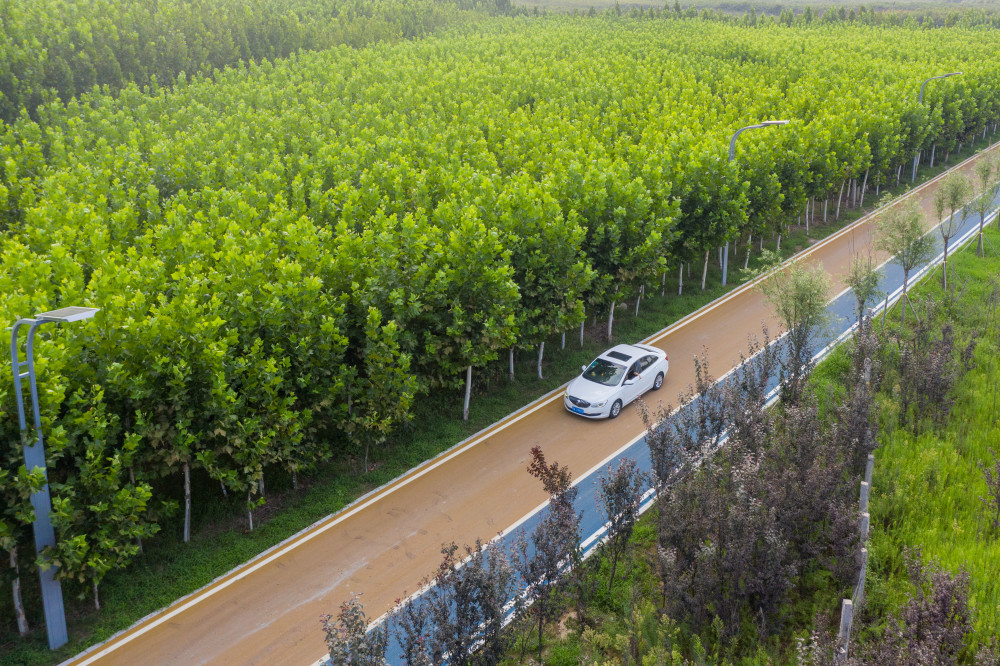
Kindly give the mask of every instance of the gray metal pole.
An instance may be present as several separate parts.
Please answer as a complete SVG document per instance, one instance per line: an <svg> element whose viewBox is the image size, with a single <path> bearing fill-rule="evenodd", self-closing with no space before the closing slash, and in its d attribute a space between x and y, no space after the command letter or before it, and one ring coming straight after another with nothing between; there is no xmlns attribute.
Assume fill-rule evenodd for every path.
<svg viewBox="0 0 1000 666"><path fill-rule="evenodd" d="M30 471L40 467L47 478L46 464L33 357L33 344L36 331L45 322L32 319L21 319L12 327L11 352L15 392L26 469ZM50 650L54 650L65 644L68 639L61 585L55 577L56 566L39 566L43 606ZM55 536L50 517L51 503L48 482L30 497L34 512L33 529L37 554L41 558L44 547L55 547ZM23 399L22 380L28 378L34 419L36 441L29 444ZM29 324L25 350L26 361L19 361L17 340L20 326ZM23 373L21 367L27 368Z"/></svg>

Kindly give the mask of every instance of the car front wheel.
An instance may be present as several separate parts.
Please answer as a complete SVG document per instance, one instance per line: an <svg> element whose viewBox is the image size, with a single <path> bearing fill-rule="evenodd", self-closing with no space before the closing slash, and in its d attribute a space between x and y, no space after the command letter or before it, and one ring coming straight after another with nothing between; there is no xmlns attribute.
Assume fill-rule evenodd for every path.
<svg viewBox="0 0 1000 666"><path fill-rule="evenodd" d="M653 390L657 390L662 387L664 378L664 374L661 372L657 374L654 380L653 387L652 385Z"/></svg>
<svg viewBox="0 0 1000 666"><path fill-rule="evenodd" d="M622 408L622 404L621 400L616 400L611 407L609 414L609 419L613 419L617 417L620 413Z"/></svg>

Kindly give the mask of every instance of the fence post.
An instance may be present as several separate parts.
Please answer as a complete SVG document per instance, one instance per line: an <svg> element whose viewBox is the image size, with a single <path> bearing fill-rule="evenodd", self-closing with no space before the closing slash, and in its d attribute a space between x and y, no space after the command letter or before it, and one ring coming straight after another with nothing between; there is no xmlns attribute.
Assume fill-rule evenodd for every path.
<svg viewBox="0 0 1000 666"><path fill-rule="evenodd" d="M861 514L859 529L860 535L860 539L861 543L865 543L867 541L870 523L870 514L866 512Z"/></svg>
<svg viewBox="0 0 1000 666"><path fill-rule="evenodd" d="M845 663L848 655L848 649L853 613L853 602L849 599L843 599L842 604L842 611L840 625L837 642L837 647L835 653L835 664L841 664Z"/></svg>
<svg viewBox="0 0 1000 666"><path fill-rule="evenodd" d="M869 454L867 458L867 462L865 472L865 482L870 485L872 480L872 476L874 463L874 458L873 454Z"/></svg>
<svg viewBox="0 0 1000 666"><path fill-rule="evenodd" d="M860 484L860 500L859 504L861 513L867 513L868 509L870 493L870 485L867 481Z"/></svg>
<svg viewBox="0 0 1000 666"><path fill-rule="evenodd" d="M854 597L853 602L854 605L860 608L863 603L868 556L868 552L866 548L862 548L860 554L861 564L859 578Z"/></svg>

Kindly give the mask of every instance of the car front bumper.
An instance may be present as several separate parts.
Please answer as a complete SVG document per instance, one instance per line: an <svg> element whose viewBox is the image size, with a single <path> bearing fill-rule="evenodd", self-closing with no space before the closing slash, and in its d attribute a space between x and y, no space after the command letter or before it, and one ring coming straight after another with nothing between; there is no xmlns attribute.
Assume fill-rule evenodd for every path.
<svg viewBox="0 0 1000 666"><path fill-rule="evenodd" d="M599 408L594 407L582 408L576 406L569 400L568 396L564 396L564 408L568 411L576 415L592 419L596 419L607 418L610 409L607 404Z"/></svg>

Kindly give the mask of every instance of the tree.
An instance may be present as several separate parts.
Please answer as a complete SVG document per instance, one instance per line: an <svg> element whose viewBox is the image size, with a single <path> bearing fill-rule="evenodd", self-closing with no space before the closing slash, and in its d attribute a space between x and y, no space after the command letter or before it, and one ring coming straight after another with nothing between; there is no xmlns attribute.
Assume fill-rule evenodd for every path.
<svg viewBox="0 0 1000 666"><path fill-rule="evenodd" d="M976 163L975 172L978 189L971 205L972 209L980 215L980 221L977 245L977 253L980 258L984 256L984 234L985 216L995 207L995 201L1000 185L1000 161L994 156L988 159L983 157Z"/></svg>
<svg viewBox="0 0 1000 666"><path fill-rule="evenodd" d="M933 240L925 233L922 212L914 205L901 204L893 207L877 220L875 246L893 256L902 269L904 274L902 298L904 302L903 307L902 319L905 326L906 306L913 308L908 295L908 280L912 271L930 259L933 251Z"/></svg>
<svg viewBox="0 0 1000 666"><path fill-rule="evenodd" d="M12 475L5 469L0 466L0 498L2 502L0 510L0 549L7 553L12 576L11 587L12 599L20 636L26 636L29 628L24 610L21 592L18 549L20 541L26 537L27 528L34 522L34 511L30 499L31 495L41 490L45 484L45 476L42 468L36 468L29 472L23 463L16 467L16 472Z"/></svg>
<svg viewBox="0 0 1000 666"><path fill-rule="evenodd" d="M971 187L965 176L960 172L956 171L945 178L940 184L934 196L934 207L940 222L938 229L943 242L942 284L943 289L947 289L947 269L949 242L958 232L961 221L956 221L955 215L969 197L971 193ZM949 210L947 220L941 219L945 210ZM962 220L964 222L964 211Z"/></svg>
<svg viewBox="0 0 1000 666"><path fill-rule="evenodd" d="M871 256L863 257L856 255L852 259L851 267L846 279L847 286L852 290L856 300L856 311L859 327L866 314L868 303L875 298L879 291L878 287L880 275L874 268ZM906 281L904 275L904 286Z"/></svg>
<svg viewBox="0 0 1000 666"><path fill-rule="evenodd" d="M548 509L528 540L523 533L517 541L518 570L527 587L526 594L531 601L528 611L537 620L539 660L543 645L543 630L545 622L556 616L559 608L554 595L563 571L576 565L579 557L579 536L580 516L573 506L578 490L571 486L571 475L568 469L555 462L548 464L540 447L536 446L531 449L532 460L528 468L529 473L539 479L549 496Z"/></svg>
<svg viewBox="0 0 1000 666"><path fill-rule="evenodd" d="M330 615L320 616L325 634L331 662L335 664L342 664L354 666L381 666L389 664L385 657L388 642L388 635L384 626L374 628L369 633L363 607L358 594L352 594L348 600L342 603L336 618Z"/></svg>
<svg viewBox="0 0 1000 666"><path fill-rule="evenodd" d="M812 364L811 340L813 336L828 320L826 304L829 287L829 278L821 266L814 265L806 267L796 262L784 268L780 268L759 284L760 289L782 323L787 333L781 365L781 375L783 386L783 399L786 404L798 403L804 383Z"/></svg>
<svg viewBox="0 0 1000 666"><path fill-rule="evenodd" d="M73 453L73 472L64 483L54 484L51 518L59 537L54 547L47 548L43 554L58 570L58 579L90 584L96 609L100 610L99 583L109 571L125 567L140 550L136 539L151 536L159 531L159 526L148 521L145 514L152 490L147 483L132 484L125 478L136 440L129 440L122 451L110 450L107 431L117 426L114 417L109 418L104 410L101 389L96 386L92 395L85 395L81 390L72 396L70 403L86 403L91 408L78 412L77 420L68 431Z"/></svg>
<svg viewBox="0 0 1000 666"><path fill-rule="evenodd" d="M622 460L617 467L609 467L598 479L598 495L607 521L608 537L604 547L611 561L611 572L609 578L609 593L612 589L619 559L626 552L634 526L638 518L644 488L647 482L646 474L639 470L635 461L630 458Z"/></svg>

